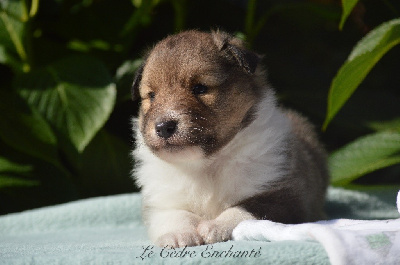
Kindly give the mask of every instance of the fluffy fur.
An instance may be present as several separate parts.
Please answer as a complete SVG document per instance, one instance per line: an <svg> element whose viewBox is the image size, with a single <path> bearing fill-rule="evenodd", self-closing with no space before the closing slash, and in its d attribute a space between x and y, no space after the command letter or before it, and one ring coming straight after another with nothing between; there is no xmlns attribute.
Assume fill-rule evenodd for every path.
<svg viewBox="0 0 400 265"><path fill-rule="evenodd" d="M264 80L265 75L254 54L246 50L240 41L222 32L205 33L189 31L168 38L157 45L150 53L143 67L135 78L134 89L138 89L142 98L142 105L138 119L134 119L136 138L136 147L133 153L137 162L134 174L137 184L141 187L143 196L143 216L151 238L157 245L175 247L191 246L229 240L233 229L239 222L249 219L266 219L287 223L312 221L323 218L323 206L328 177L325 162L325 154L318 141L311 125L297 113L277 107L275 93ZM196 100L181 87L163 94L168 88L178 83L184 88L183 76L199 76L198 68L219 63L232 65L214 77L236 80L234 84L216 83L216 97L228 90L231 98L221 106L221 100L213 101L203 94ZM175 139L160 139L154 132L154 122L165 116L179 120L179 131ZM179 137L183 133L192 133L181 129L204 116L202 126L216 129L202 129L200 134ZM191 59L182 49L188 42L192 48L198 41L197 49L205 49L205 55ZM187 67L177 73L165 71L165 49L174 57L179 57L178 62L173 60L168 65L169 69ZM211 132L216 135L223 131L221 138L216 138L210 147L196 139L207 139L201 135ZM150 82L158 82L157 98L148 99ZM238 119L230 117L232 109L242 107L247 111L237 112ZM234 85L241 82L250 86L245 89ZM217 126L219 122L227 125L229 130ZM193 109L199 109L197 116L193 116ZM207 116L207 110L218 114ZM191 103L176 104L178 100ZM200 103L209 107L200 109ZM174 149L169 148L170 142L174 144Z"/></svg>

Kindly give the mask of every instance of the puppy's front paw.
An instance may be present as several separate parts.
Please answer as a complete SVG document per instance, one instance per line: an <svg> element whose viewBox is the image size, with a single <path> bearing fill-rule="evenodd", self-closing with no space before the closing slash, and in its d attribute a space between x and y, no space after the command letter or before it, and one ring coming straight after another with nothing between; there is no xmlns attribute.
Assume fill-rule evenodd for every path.
<svg viewBox="0 0 400 265"><path fill-rule="evenodd" d="M198 232L201 236L204 242L204 243L209 244L230 240L232 234L232 230L229 226L222 222L219 222L215 220L206 220L208 221L203 221L198 225L197 230Z"/></svg>
<svg viewBox="0 0 400 265"><path fill-rule="evenodd" d="M159 237L156 241L156 245L160 246L161 247L166 247L175 248L189 246L198 246L204 244L202 237L195 231L190 231L186 232L172 233L163 234L165 235Z"/></svg>

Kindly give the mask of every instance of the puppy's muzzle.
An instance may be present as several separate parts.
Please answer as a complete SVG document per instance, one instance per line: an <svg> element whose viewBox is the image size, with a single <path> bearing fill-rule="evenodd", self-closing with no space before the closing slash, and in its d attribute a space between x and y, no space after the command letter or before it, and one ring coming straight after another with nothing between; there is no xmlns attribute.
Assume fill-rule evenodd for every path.
<svg viewBox="0 0 400 265"><path fill-rule="evenodd" d="M166 139L167 139L173 136L175 133L177 129L177 122L173 120L168 120L170 121L165 121L157 123L155 126L156 134L160 137Z"/></svg>

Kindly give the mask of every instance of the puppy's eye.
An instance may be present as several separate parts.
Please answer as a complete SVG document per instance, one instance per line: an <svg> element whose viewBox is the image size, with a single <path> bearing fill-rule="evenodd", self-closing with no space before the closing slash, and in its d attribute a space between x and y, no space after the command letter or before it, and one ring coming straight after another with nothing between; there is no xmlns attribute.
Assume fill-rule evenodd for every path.
<svg viewBox="0 0 400 265"><path fill-rule="evenodd" d="M192 92L194 95L198 95L207 93L208 89L208 87L202 84L196 84L194 87L193 85Z"/></svg>
<svg viewBox="0 0 400 265"><path fill-rule="evenodd" d="M153 101L155 97L155 93L153 92L149 92L148 95L148 99L149 97L150 101Z"/></svg>

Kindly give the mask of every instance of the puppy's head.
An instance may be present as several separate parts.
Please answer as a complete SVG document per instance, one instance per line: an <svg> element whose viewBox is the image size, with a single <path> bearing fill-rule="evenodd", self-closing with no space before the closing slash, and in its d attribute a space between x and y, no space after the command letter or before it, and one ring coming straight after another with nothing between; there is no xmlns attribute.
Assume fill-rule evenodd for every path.
<svg viewBox="0 0 400 265"><path fill-rule="evenodd" d="M255 104L259 99L261 92L260 79L256 73L259 57L255 54L245 49L241 41L223 32L217 32L207 33L195 31L188 31L170 36L158 43L150 52L141 68L137 71L132 88L133 95L140 95L141 103L139 114L139 129L147 146L160 158L171 161L204 158L212 155L225 145L243 128L251 122Z"/></svg>

